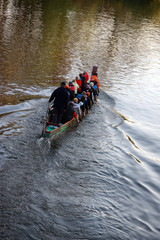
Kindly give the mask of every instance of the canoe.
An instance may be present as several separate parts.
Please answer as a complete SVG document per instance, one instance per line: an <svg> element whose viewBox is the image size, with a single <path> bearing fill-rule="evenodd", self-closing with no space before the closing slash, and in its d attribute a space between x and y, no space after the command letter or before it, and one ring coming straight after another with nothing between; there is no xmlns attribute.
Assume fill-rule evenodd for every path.
<svg viewBox="0 0 160 240"><path fill-rule="evenodd" d="M63 124L57 124L51 123L47 120L49 120L49 106L47 109L46 117L43 119L42 119L41 123L43 123L43 128L41 136L44 138L52 139L53 137L54 139L56 138L64 132L68 130L77 125L78 125L77 120L74 118L73 118L67 122ZM99 67L93 66L92 74L97 73L97 68ZM84 117L83 115L82 118Z"/></svg>
<svg viewBox="0 0 160 240"><path fill-rule="evenodd" d="M63 132L69 130L69 129L77 124L77 122L75 118L72 118L71 120L63 124L56 124L47 122L45 125L46 125L44 131L42 131L42 137L51 139L52 138L56 138Z"/></svg>
<svg viewBox="0 0 160 240"><path fill-rule="evenodd" d="M43 128L42 132L41 137L50 139L50 140L54 139L54 140L56 139L64 132L71 130L73 127L78 125L78 123L76 119L76 118L73 117L72 119L67 122L63 124L62 123L58 124L48 122L49 117L42 119L41 123L43 123ZM81 116L81 117L83 121L84 115Z"/></svg>

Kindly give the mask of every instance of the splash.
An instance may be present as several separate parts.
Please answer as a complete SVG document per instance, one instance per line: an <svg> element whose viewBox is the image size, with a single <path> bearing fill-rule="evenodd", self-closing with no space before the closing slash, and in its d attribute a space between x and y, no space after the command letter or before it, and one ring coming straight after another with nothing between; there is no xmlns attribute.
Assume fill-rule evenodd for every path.
<svg viewBox="0 0 160 240"><path fill-rule="evenodd" d="M42 136L41 138L37 140L37 145L40 150L43 154L45 154L49 152L51 147L51 144L49 139L44 139Z"/></svg>

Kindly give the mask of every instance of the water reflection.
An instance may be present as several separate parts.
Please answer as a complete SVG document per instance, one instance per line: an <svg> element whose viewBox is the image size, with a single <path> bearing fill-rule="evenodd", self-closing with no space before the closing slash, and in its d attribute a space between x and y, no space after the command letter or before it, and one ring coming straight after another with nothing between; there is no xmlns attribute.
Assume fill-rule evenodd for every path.
<svg viewBox="0 0 160 240"><path fill-rule="evenodd" d="M77 1L69 0L37 2L33 1L16 1L10 0L6 1L0 0L1 11L0 20L1 29L0 32L0 59L1 99L0 105L11 103L16 103L22 93L15 96L15 86L22 90L26 88L35 87L45 88L49 86L58 85L61 80L65 78L69 80L75 77L80 71L85 69L89 71L93 65L101 65L100 74L104 80L102 85L112 87L115 81L112 72L117 72L120 76L119 69L121 69L121 73L120 80L125 75L129 65L137 75L141 69L137 71L137 65L147 64L145 58L148 53L148 46L155 59L156 51L159 38L158 21L155 25L155 21L158 19L160 9L158 1L134 1L134 5L129 1L107 1L102 0L98 1ZM159 55L157 53L157 58L154 64L153 69L159 65L158 59ZM140 58L137 52L143 54ZM145 51L143 51L144 43L145 41ZM150 67L151 61L147 63ZM154 30L154 37L151 36ZM32 97L32 88L30 94Z"/></svg>
<svg viewBox="0 0 160 240"><path fill-rule="evenodd" d="M114 5L114 7L118 13L122 16L128 12L132 12L133 14L133 18L136 19L140 17L145 17L150 18L154 17L155 20L159 21L160 13L160 1L158 0L139 0L131 1L127 0L123 1L116 1L114 0L109 2Z"/></svg>
<svg viewBox="0 0 160 240"><path fill-rule="evenodd" d="M3 13L2 26L1 47L2 45L1 52L1 58L0 71L4 77L4 84L10 83L17 82L21 85L26 83L26 80L29 81L28 77L30 72L34 72L34 66L38 59L39 46L39 42L42 37L42 23L41 19L42 13L41 4L38 5L37 8L31 7L31 6L27 8L22 1L20 5L14 1L9 1L6 3L3 2Z"/></svg>

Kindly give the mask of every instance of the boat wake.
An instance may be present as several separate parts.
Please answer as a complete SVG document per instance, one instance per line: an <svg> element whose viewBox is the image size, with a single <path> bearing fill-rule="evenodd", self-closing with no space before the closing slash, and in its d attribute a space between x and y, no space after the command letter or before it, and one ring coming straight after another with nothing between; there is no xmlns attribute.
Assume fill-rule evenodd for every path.
<svg viewBox="0 0 160 240"><path fill-rule="evenodd" d="M49 139L45 139L42 137L38 139L37 140L37 146L38 146L40 150L44 155L50 151L51 145L50 140Z"/></svg>

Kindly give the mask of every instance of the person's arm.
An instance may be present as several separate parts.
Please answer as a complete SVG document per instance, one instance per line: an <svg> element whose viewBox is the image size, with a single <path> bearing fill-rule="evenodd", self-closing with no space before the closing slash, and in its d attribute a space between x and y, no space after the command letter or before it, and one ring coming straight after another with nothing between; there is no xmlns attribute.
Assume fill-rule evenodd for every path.
<svg viewBox="0 0 160 240"><path fill-rule="evenodd" d="M56 89L51 95L49 99L49 103L52 102L55 97L55 95Z"/></svg>

